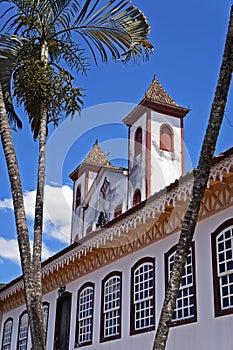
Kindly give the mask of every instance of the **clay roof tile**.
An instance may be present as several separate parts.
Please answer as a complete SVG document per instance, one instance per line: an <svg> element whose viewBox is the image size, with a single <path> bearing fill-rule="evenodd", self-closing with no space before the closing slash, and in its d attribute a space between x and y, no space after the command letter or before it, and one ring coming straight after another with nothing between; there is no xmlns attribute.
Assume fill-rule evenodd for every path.
<svg viewBox="0 0 233 350"><path fill-rule="evenodd" d="M144 97L154 102L170 105L178 107L180 107L171 97L164 89L159 82L156 77L156 75L155 74L152 82L146 92Z"/></svg>

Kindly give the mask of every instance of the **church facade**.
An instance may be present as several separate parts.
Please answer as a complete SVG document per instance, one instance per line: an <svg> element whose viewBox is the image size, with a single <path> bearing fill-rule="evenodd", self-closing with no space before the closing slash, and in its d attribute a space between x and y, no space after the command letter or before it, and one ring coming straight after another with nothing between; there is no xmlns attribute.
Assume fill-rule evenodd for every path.
<svg viewBox="0 0 233 350"><path fill-rule="evenodd" d="M172 265L181 225L192 189L193 173L184 174L184 139L183 120L189 110L177 104L154 77L141 102L122 120L128 126L128 168L112 165L102 150L97 140L83 162L69 175L73 182L73 212L71 226L71 245L44 262L42 266L44 323L47 349L68 350L80 348L97 350L106 349L112 350L131 349L151 349ZM196 231L183 274L179 293L169 335L167 350L197 350L216 349L233 350L232 324L233 320L233 147L213 159L209 180L200 211ZM24 298L22 276L0 288L0 349L31 349L30 332Z"/></svg>

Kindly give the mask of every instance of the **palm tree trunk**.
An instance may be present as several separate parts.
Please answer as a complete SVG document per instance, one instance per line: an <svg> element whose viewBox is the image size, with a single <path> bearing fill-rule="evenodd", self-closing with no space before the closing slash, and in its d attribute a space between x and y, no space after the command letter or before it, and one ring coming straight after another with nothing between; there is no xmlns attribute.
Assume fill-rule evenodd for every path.
<svg viewBox="0 0 233 350"><path fill-rule="evenodd" d="M45 172L46 138L47 140L47 125L48 117L47 109L42 100L41 107L40 127L39 134L39 153L37 177L37 182L36 203L35 208L34 231L33 256L33 268L35 281L34 296L34 306L32 318L33 318L33 330L31 330L32 346L32 350L44 350L45 348L43 321L42 296L42 282L41 267L42 245L43 220L44 198ZM47 44L45 41L42 46L41 53L41 59L46 65L48 58L48 49Z"/></svg>
<svg viewBox="0 0 233 350"><path fill-rule="evenodd" d="M0 131L2 144L8 170L10 181L13 200L14 211L17 231L18 242L23 273L24 286L25 290L25 297L28 310L30 310L31 306L31 295L33 295L34 287L34 279L32 265L30 246L25 210L24 206L23 193L21 183L20 175L18 165L8 118L5 107L1 86L0 87Z"/></svg>
<svg viewBox="0 0 233 350"><path fill-rule="evenodd" d="M42 284L41 265L42 243L43 218L44 196L45 170L45 158L46 146L47 124L47 108L41 108L40 130L39 135L39 151L38 170L37 187L36 200L35 211L34 232L33 255L33 266L35 287L34 290L34 308L32 317L34 325L33 327L32 342L32 350L41 350L45 349L44 340L43 316L42 301Z"/></svg>
<svg viewBox="0 0 233 350"><path fill-rule="evenodd" d="M180 286L182 274L186 261L188 252L192 241L201 204L209 177L210 170L218 136L223 118L229 89L232 75L233 55L233 8L232 6L228 30L220 73L214 99L212 106L208 125L202 147L199 163L197 169L194 173L194 183L191 197L184 219L178 244L173 267L161 314L159 323L153 346L153 350L165 350L169 330L169 326L171 322Z"/></svg>

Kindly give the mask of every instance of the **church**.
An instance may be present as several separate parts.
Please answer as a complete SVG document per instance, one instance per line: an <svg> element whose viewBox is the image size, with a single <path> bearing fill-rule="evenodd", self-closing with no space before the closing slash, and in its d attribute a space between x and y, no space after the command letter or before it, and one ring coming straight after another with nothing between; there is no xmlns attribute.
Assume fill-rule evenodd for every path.
<svg viewBox="0 0 233 350"><path fill-rule="evenodd" d="M73 182L73 207L71 224L70 245L42 263L44 327L47 350L72 350L80 348L91 350L151 349L159 319L166 288L172 268L181 225L192 190L193 172L184 173L184 118L190 111L175 102L155 77L139 103L122 121L128 127L128 168L113 165L96 140L91 150L80 164L75 164L70 178ZM204 195L194 238L189 252L171 325L167 347L168 350L207 350L233 350L233 147L213 158L208 184ZM0 345L2 350L17 349L27 350L31 348L30 332L24 298L23 281L21 276L0 288Z"/></svg>

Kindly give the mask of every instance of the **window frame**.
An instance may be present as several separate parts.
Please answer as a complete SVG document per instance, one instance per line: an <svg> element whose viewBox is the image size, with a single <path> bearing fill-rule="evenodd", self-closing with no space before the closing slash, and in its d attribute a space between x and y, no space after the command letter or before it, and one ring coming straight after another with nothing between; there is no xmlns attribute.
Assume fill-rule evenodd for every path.
<svg viewBox="0 0 233 350"><path fill-rule="evenodd" d="M174 132L172 128L169 124L162 124L160 127L160 149L164 151L173 152L174 152ZM171 147L167 147L169 146L165 143L164 143L162 139L164 134L168 135L170 139L170 141ZM165 128L169 130L169 133L166 132L166 133L162 131L165 129Z"/></svg>
<svg viewBox="0 0 233 350"><path fill-rule="evenodd" d="M95 287L94 283L90 282L86 282L79 288L77 298L77 305L76 320L76 324L75 343L75 347L82 347L90 345L92 345L93 339L93 330L94 322L93 324L94 318L94 307L95 291ZM80 298L82 293L89 288L93 289L92 290L92 316L87 318L91 320L91 339L88 341L81 343L79 342L79 338L80 332L79 334L80 326Z"/></svg>
<svg viewBox="0 0 233 350"><path fill-rule="evenodd" d="M191 317L189 317L172 321L171 322L170 327L171 327L192 323L197 322L197 304L196 283L196 278L195 257L195 247L194 240L191 245L192 259L192 283L193 293L194 315ZM169 249L164 255L165 263L165 290L167 290L169 280L168 271L169 264L168 263L169 257L175 253L177 248L177 245L175 245Z"/></svg>
<svg viewBox="0 0 233 350"><path fill-rule="evenodd" d="M213 279L214 301L214 305L215 317L223 316L226 315L233 314L233 306L225 309L221 309L220 277L218 276L217 257L216 240L219 235L224 233L224 231L231 230L233 231L233 218L230 218L224 222L219 226L217 228L211 235L212 253L212 263ZM233 249L233 245L232 243L232 247Z"/></svg>
<svg viewBox="0 0 233 350"><path fill-rule="evenodd" d="M13 319L14 318L10 317L9 318L8 317L4 323L3 328L2 340L2 344L1 349L4 350L6 346L9 346L11 348L12 333L13 329ZM9 342L4 344L4 341L6 329L7 322L8 323L11 322L11 329L10 331Z"/></svg>
<svg viewBox="0 0 233 350"><path fill-rule="evenodd" d="M29 325L29 320L27 311L25 309L24 313L23 311L19 317L18 331L17 344L17 350L20 350L20 343L19 345L20 337L20 333L21 321L24 316L27 315L27 337L26 337L22 339L26 339L26 348L27 350L28 341Z"/></svg>
<svg viewBox="0 0 233 350"><path fill-rule="evenodd" d="M130 300L131 298L130 305L130 336L155 330L155 258L153 257L144 257L136 262L131 268L131 283ZM136 271L142 266L146 264L151 264L153 268L153 276L152 299L151 297L152 303L152 323L150 326L138 329L136 329L135 324L135 320L136 320L135 316L136 310L135 306L136 304L134 301L135 289L135 285L134 281L135 271Z"/></svg>
<svg viewBox="0 0 233 350"><path fill-rule="evenodd" d="M134 134L134 157L136 157L140 154L142 153L142 128L140 125L136 130Z"/></svg>
<svg viewBox="0 0 233 350"><path fill-rule="evenodd" d="M111 272L107 275L105 277L102 281L101 298L101 308L100 327L100 343L117 339L121 338L121 334L122 314L122 272L120 271L114 271L112 272ZM104 327L105 321L105 315L108 314L104 312L105 302L104 304L105 294L105 286L107 282L114 278L114 277L118 277L120 280L120 288L119 301L120 299L119 307L114 310L118 309L119 311L119 333L108 336L104 335L105 329L105 325Z"/></svg>

